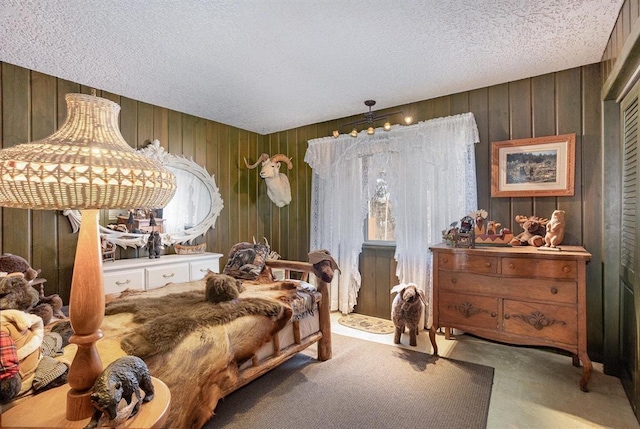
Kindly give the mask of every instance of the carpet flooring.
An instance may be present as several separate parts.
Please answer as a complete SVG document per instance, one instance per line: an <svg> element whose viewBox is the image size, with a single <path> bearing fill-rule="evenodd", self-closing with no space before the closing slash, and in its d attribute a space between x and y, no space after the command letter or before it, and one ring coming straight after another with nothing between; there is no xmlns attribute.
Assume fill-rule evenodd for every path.
<svg viewBox="0 0 640 429"><path fill-rule="evenodd" d="M221 428L286 429L335 428L399 429L424 427L431 428L485 428L493 381L494 368L412 351L398 346L391 346L333 334L333 359L322 363L315 359L315 350L308 350L293 357L287 362L220 401L213 417L204 427L208 429Z"/></svg>

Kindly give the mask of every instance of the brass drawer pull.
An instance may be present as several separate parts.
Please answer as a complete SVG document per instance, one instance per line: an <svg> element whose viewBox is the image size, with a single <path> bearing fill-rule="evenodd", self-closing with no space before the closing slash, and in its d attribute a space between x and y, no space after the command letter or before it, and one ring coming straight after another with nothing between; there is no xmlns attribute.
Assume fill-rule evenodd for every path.
<svg viewBox="0 0 640 429"><path fill-rule="evenodd" d="M442 258L442 261L445 265L448 261L448 258L444 257L446 258Z"/></svg>
<svg viewBox="0 0 640 429"><path fill-rule="evenodd" d="M497 313L495 312L491 312L491 317L493 317L493 318L497 317Z"/></svg>
<svg viewBox="0 0 640 429"><path fill-rule="evenodd" d="M557 294L558 292L557 288L553 287L551 289L551 293L553 294Z"/></svg>
<svg viewBox="0 0 640 429"><path fill-rule="evenodd" d="M491 263L490 262L486 262L485 265L487 267L491 267Z"/></svg>
<svg viewBox="0 0 640 429"><path fill-rule="evenodd" d="M510 315L509 314L505 314L504 317L506 319L510 319Z"/></svg>
<svg viewBox="0 0 640 429"><path fill-rule="evenodd" d="M566 273L570 273L571 271L571 267L569 266L565 266L564 265L563 270Z"/></svg>
<svg viewBox="0 0 640 429"><path fill-rule="evenodd" d="M115 281L116 285L120 286L129 284L131 282L128 278L126 281Z"/></svg>
<svg viewBox="0 0 640 429"><path fill-rule="evenodd" d="M172 274L163 274L163 276L165 279L174 277L175 273L170 273Z"/></svg>
<svg viewBox="0 0 640 429"><path fill-rule="evenodd" d="M510 269L515 269L515 265L514 263L510 263L509 266Z"/></svg>
<svg viewBox="0 0 640 429"><path fill-rule="evenodd" d="M452 278L451 281L451 283L455 284L457 283L457 279L456 278Z"/></svg>

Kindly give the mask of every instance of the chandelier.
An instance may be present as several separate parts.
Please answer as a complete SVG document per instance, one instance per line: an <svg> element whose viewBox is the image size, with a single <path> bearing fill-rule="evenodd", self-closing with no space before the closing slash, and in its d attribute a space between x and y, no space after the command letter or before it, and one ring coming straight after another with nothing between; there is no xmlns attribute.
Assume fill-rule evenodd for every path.
<svg viewBox="0 0 640 429"><path fill-rule="evenodd" d="M375 123L384 121L382 128L386 131L391 130L392 126L391 122L389 121L389 117L399 114L403 114L403 121L406 125L410 125L413 121L413 117L408 115L406 117L401 110L380 115L376 115L371 109L376 104L376 100L367 100L363 103L368 107L369 111L364 113L364 119L359 120L340 125L338 130L334 130L332 134L334 138L338 138L340 134L340 129L344 127L353 127L349 134L351 137L356 138L358 134L358 125L366 124L363 129L366 129L367 135L371 135L375 134Z"/></svg>

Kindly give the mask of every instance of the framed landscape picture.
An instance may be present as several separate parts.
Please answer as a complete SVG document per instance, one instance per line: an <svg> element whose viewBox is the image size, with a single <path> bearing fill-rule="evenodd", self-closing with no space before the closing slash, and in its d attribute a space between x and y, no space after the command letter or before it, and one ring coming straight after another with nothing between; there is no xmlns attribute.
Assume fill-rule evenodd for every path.
<svg viewBox="0 0 640 429"><path fill-rule="evenodd" d="M494 142L492 146L491 197L531 197L554 196L574 196L575 152L575 133L562 135Z"/></svg>

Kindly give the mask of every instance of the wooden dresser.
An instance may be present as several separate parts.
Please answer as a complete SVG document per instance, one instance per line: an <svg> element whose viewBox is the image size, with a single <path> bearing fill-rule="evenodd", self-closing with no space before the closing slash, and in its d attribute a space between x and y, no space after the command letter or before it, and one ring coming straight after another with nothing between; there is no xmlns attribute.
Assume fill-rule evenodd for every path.
<svg viewBox="0 0 640 429"><path fill-rule="evenodd" d="M579 366L581 360L583 367L583 374L580 380L580 388L585 392L592 370L592 364L587 353L586 312L586 265L592 256L581 246L560 246L562 251L542 250L530 246L507 247L455 248L441 244L431 248L433 255L433 321L432 332L441 327L446 327L447 340L452 327L480 337L512 344L548 346L566 350L573 354L573 365Z"/></svg>

